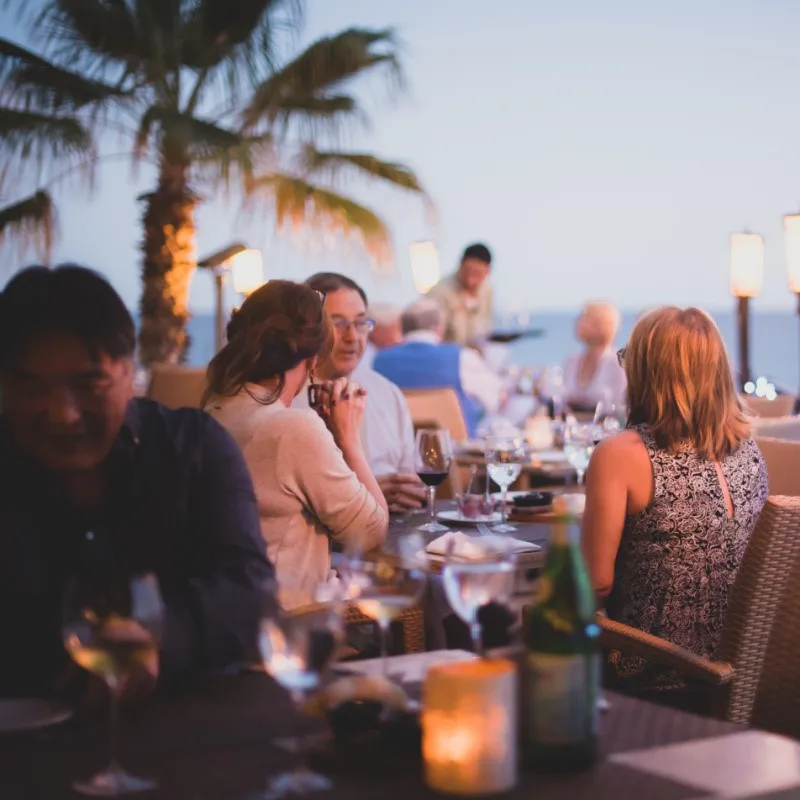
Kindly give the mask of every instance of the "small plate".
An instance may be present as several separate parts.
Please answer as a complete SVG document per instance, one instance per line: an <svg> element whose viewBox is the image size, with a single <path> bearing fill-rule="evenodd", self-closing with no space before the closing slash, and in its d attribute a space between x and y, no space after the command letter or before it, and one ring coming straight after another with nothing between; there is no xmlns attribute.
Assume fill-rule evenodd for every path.
<svg viewBox="0 0 800 800"><path fill-rule="evenodd" d="M471 518L463 516L458 510L454 511L446 511L438 512L436 516L440 521L452 524L471 526L476 526L480 524L493 524L502 521L502 515L498 512L494 512L490 515Z"/></svg>
<svg viewBox="0 0 800 800"><path fill-rule="evenodd" d="M9 698L0 700L0 733L5 733L34 730L62 723L70 718L73 713L72 709L61 702L39 698Z"/></svg>

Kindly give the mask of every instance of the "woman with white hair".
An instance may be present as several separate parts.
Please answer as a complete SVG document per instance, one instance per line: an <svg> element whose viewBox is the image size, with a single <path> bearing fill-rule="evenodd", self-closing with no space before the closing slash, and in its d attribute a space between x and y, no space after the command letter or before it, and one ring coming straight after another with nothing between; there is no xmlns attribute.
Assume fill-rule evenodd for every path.
<svg viewBox="0 0 800 800"><path fill-rule="evenodd" d="M567 357L564 366L564 389L567 402L574 410L593 410L598 402L603 401L623 405L625 401L626 379L612 346L620 324L620 314L611 304L603 302L592 302L585 305L576 325L576 336L585 346L584 352Z"/></svg>

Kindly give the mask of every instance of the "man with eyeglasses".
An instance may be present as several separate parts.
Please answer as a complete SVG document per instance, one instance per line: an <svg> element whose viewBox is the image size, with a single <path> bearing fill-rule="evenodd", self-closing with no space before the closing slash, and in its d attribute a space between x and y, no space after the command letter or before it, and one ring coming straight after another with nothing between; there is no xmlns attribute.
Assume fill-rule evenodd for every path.
<svg viewBox="0 0 800 800"><path fill-rule="evenodd" d="M331 353L317 367L317 379L328 380L353 377L367 392L367 401L361 429L362 442L372 470L386 498L390 511L397 512L421 508L425 497L425 487L416 475L414 461L414 435L413 426L405 399L399 388L362 362L369 336L375 324L368 314L367 294L357 283L339 273L316 273L306 281L307 285L325 295L325 306L333 326L334 341ZM292 405L300 407L308 405L307 393L302 392Z"/></svg>

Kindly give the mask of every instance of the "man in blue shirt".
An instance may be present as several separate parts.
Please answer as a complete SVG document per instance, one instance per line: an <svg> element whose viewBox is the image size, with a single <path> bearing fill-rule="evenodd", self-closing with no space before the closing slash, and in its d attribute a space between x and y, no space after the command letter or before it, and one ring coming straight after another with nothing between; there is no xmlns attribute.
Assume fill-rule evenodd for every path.
<svg viewBox="0 0 800 800"><path fill-rule="evenodd" d="M135 331L131 316L112 287L100 275L78 266L33 267L16 274L0 296L0 385L3 401L0 435L0 630L7 644L0 662L0 695L40 695L50 692L70 665L61 643L61 606L65 582L90 564L125 574L152 572L158 578L165 608L165 621L158 668L141 677L139 689L195 673L222 669L253 658L259 619L273 570L266 558L251 480L237 444L213 419L196 409L169 410L149 400L133 398Z"/></svg>

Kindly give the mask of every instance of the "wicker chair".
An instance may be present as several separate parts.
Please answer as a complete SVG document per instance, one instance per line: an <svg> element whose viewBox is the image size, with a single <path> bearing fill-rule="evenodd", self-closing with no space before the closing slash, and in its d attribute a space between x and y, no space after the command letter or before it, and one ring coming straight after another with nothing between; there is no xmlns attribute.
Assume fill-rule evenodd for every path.
<svg viewBox="0 0 800 800"><path fill-rule="evenodd" d="M402 625L403 635L403 653L420 653L425 651L424 613L421 606L416 606L403 611L397 621ZM358 625L375 624L374 620L360 612L356 606L348 603L345 610L344 619L346 625Z"/></svg>
<svg viewBox="0 0 800 800"><path fill-rule="evenodd" d="M797 584L791 582L788 577L795 574L800 563L800 498L775 496L769 498L749 543L732 590L717 657L714 661L697 656L668 641L598 615L602 645L678 670L688 677L708 684L712 695L712 714L742 724L750 721L760 688L760 679L765 660L775 663L768 648L776 643L770 639L779 610L787 602L795 604L794 615L798 615L797 599L790 596L792 591L798 594ZM796 641L789 643L781 639L782 648L798 647Z"/></svg>

